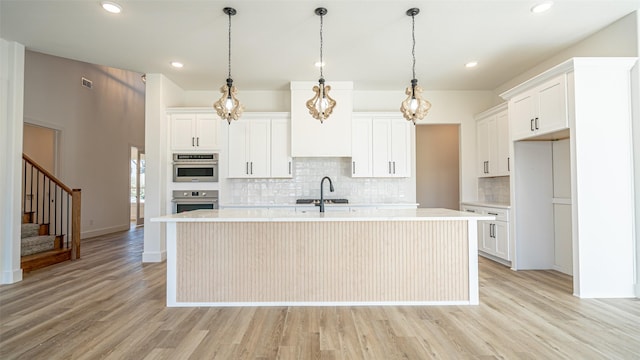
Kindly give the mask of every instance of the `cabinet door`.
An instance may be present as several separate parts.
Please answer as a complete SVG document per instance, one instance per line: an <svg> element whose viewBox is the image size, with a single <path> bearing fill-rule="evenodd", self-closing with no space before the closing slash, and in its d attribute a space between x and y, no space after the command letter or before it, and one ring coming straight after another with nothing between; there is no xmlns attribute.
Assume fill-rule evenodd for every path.
<svg viewBox="0 0 640 360"><path fill-rule="evenodd" d="M538 99L538 108L537 123L535 124L536 134L542 134L548 133L569 128L568 127L567 100L566 89L566 75L562 75L553 79L539 87L537 95Z"/></svg>
<svg viewBox="0 0 640 360"><path fill-rule="evenodd" d="M482 241L481 250L487 253L492 255L496 255L496 236L495 223L497 222L491 221L485 221L483 224L483 237Z"/></svg>
<svg viewBox="0 0 640 360"><path fill-rule="evenodd" d="M353 118L352 121L352 170L351 168L352 177L370 177L373 175L372 166L372 119L368 117L366 118Z"/></svg>
<svg viewBox="0 0 640 360"><path fill-rule="evenodd" d="M390 135L391 131L391 123L386 119L376 119L374 118L372 122L372 150L373 172L374 177L392 177L391 153L391 143L390 145L391 137Z"/></svg>
<svg viewBox="0 0 640 360"><path fill-rule="evenodd" d="M507 111L505 111L496 115L496 135L497 153L495 162L497 167L496 172L496 176L505 176L510 174L511 166L510 144L509 135L509 120Z"/></svg>
<svg viewBox="0 0 640 360"><path fill-rule="evenodd" d="M249 120L250 127L249 148L250 146L249 161L249 173L250 177L269 177L270 175L271 146L270 119Z"/></svg>
<svg viewBox="0 0 640 360"><path fill-rule="evenodd" d="M535 105L533 92L528 92L516 97L509 101L509 118L511 122L511 137L514 141L529 137L533 134L534 128L533 122L535 118Z"/></svg>
<svg viewBox="0 0 640 360"><path fill-rule="evenodd" d="M292 160L290 150L290 139L289 135L290 129L288 119L271 119L271 170L270 177L291 178L292 176Z"/></svg>
<svg viewBox="0 0 640 360"><path fill-rule="evenodd" d="M228 126L228 178L244 178L249 177L249 156L248 135L250 122L246 121L243 122L237 121Z"/></svg>
<svg viewBox="0 0 640 360"><path fill-rule="evenodd" d="M221 119L214 114L196 114L196 128L195 141L197 149L202 150L214 150L219 148L218 135L218 131L220 120Z"/></svg>
<svg viewBox="0 0 640 360"><path fill-rule="evenodd" d="M195 134L195 114L173 114L170 116L171 120L171 150L184 150L188 151L196 149Z"/></svg>
<svg viewBox="0 0 640 360"><path fill-rule="evenodd" d="M511 259L510 255L509 238L509 234L508 223L503 221L496 221L494 227L495 251L495 255L503 259L510 261Z"/></svg>
<svg viewBox="0 0 640 360"><path fill-rule="evenodd" d="M410 165L410 151L411 147L410 138L411 130L410 126L414 126L404 119L389 119L391 131L391 137L390 141L391 151L391 157L390 159L392 163L391 170L391 176L396 177L409 177L411 172Z"/></svg>
<svg viewBox="0 0 640 360"><path fill-rule="evenodd" d="M488 166L487 166L489 159L489 134L488 119L484 119L477 122L477 142L476 146L477 158L477 171L478 177L484 177L488 176Z"/></svg>

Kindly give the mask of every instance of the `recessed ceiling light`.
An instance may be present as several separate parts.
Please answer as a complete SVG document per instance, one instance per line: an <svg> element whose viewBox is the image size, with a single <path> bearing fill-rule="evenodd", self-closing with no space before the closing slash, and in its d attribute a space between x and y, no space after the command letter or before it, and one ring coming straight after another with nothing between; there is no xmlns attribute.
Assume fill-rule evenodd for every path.
<svg viewBox="0 0 640 360"><path fill-rule="evenodd" d="M182 63L177 61L173 61L172 63L171 61L171 65L176 68L181 68L185 65Z"/></svg>
<svg viewBox="0 0 640 360"><path fill-rule="evenodd" d="M102 8L108 12L116 14L120 13L122 11L122 7L118 4L110 1L102 1L101 4Z"/></svg>
<svg viewBox="0 0 640 360"><path fill-rule="evenodd" d="M473 68L477 66L478 64L478 62L476 61L471 61L465 64L466 69L467 68Z"/></svg>
<svg viewBox="0 0 640 360"><path fill-rule="evenodd" d="M553 1L546 1L537 4L532 7L531 10L532 13L541 13L546 11L550 9L553 5Z"/></svg>
<svg viewBox="0 0 640 360"><path fill-rule="evenodd" d="M321 62L319 61L314 64L317 68L318 67L325 66L326 65L325 62Z"/></svg>

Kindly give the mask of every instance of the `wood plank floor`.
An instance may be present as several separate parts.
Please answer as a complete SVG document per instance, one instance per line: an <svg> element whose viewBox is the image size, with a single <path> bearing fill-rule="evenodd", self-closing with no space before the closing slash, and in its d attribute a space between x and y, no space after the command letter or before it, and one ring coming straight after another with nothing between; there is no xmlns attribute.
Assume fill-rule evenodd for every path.
<svg viewBox="0 0 640 360"><path fill-rule="evenodd" d="M640 358L640 299L581 300L571 295L571 278L551 271L514 271L484 259L480 259L480 306L397 307L276 307L242 308L165 308L165 264L141 264L142 229L83 240L83 259L28 273L21 283L0 286L0 359L429 359L433 358L450 359L636 359Z"/></svg>

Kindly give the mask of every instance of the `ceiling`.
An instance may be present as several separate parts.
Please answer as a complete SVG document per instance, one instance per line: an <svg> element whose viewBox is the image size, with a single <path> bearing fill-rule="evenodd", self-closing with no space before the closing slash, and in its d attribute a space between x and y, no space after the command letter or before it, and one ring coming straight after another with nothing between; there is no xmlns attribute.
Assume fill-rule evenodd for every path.
<svg viewBox="0 0 640 360"><path fill-rule="evenodd" d="M327 81L352 80L357 90L393 90L407 86L411 78L411 18L404 13L411 7L419 7L421 11L416 17L416 74L420 84L427 90L492 90L565 48L596 32L640 7L640 1L610 0L587 1L557 0L550 11L533 15L530 10L537 0L416 0L412 1L392 0L278 0L274 1L244 0L116 0L124 10L118 15L103 11L98 0L0 0L0 37L24 44L28 50L144 73L162 73L186 90L217 90L227 77L227 35L228 19L221 9L230 5L237 9L237 15L232 17L232 77L239 90L285 90L291 80L318 80L320 70L313 64L319 60L319 17L313 13L316 7L323 6L329 10L324 19L324 74ZM475 59L480 63L475 69L466 69L463 64ZM169 65L173 60L185 63L181 70Z"/></svg>

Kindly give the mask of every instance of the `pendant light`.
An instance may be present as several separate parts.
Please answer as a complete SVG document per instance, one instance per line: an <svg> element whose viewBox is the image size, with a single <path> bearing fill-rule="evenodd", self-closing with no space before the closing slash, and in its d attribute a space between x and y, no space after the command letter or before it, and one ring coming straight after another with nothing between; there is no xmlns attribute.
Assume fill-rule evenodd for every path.
<svg viewBox="0 0 640 360"><path fill-rule="evenodd" d="M407 15L412 17L412 58L413 62L412 69L412 73L413 77L411 81L411 85L406 89L405 93L408 97L403 101L400 109L404 116L408 121L412 121L415 125L416 121L424 118L431 107L430 103L422 98L421 94L423 90L420 86L417 85L418 80L416 79L415 70L415 65L416 61L415 54L415 16L421 11L417 8L412 8L406 11Z"/></svg>
<svg viewBox="0 0 640 360"><path fill-rule="evenodd" d="M314 97L306 102L306 106L313 118L320 120L321 123L330 116L337 102L329 96L330 86L325 85L325 80L323 76L323 69L324 65L323 58L323 16L327 14L327 9L321 7L315 9L315 14L320 16L320 61L319 65L320 69L320 78L317 86L313 86Z"/></svg>
<svg viewBox="0 0 640 360"><path fill-rule="evenodd" d="M237 88L233 85L233 81L231 77L231 16L236 15L236 9L229 7L224 7L223 12L228 15L228 77L226 80L226 85L223 85L220 90L222 94L221 98L215 102L213 106L219 116L230 124L232 120L238 120L244 110L236 96L237 92Z"/></svg>

